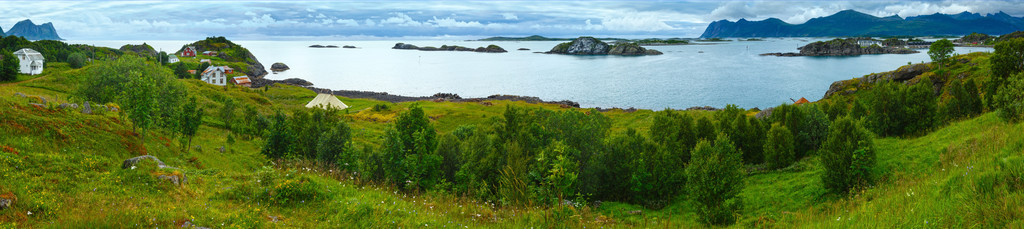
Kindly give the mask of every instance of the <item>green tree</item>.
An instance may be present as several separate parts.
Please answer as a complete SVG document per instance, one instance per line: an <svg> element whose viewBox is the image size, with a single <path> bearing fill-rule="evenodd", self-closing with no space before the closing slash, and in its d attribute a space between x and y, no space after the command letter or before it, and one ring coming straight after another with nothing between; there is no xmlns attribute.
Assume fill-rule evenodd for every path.
<svg viewBox="0 0 1024 229"><path fill-rule="evenodd" d="M437 144L437 133L422 108L414 104L409 110L401 113L386 131L383 145L384 160L390 162L387 173L390 180L400 187L408 189L421 189L430 190L440 177L440 166L443 160L436 152Z"/></svg>
<svg viewBox="0 0 1024 229"><path fill-rule="evenodd" d="M869 111L866 117L867 125L873 132L883 136L899 136L920 133L929 129L936 124L937 100L933 92L931 79L923 78L915 85L908 87L902 84L888 81L878 83L867 96L867 107Z"/></svg>
<svg viewBox="0 0 1024 229"><path fill-rule="evenodd" d="M945 120L955 120L976 115L982 113L982 102L976 86L973 79L969 79L966 83L962 83L958 80L953 80L947 88L942 102L939 107L940 112Z"/></svg>
<svg viewBox="0 0 1024 229"><path fill-rule="evenodd" d="M347 171L355 171L356 161L355 148L351 140L351 131L348 125L344 122L337 122L334 127L320 137L316 147L316 160L325 163L338 165L340 169Z"/></svg>
<svg viewBox="0 0 1024 229"><path fill-rule="evenodd" d="M1007 82L1008 78L1020 72L1024 71L1024 38L1016 38L996 43L994 50L990 58L992 75L986 84L984 100L990 110L994 110L999 108L995 98L1000 87Z"/></svg>
<svg viewBox="0 0 1024 229"><path fill-rule="evenodd" d="M769 167L777 169L786 167L793 163L795 159L795 153L794 138L789 129L777 123L772 125L771 129L768 132L764 148L765 157Z"/></svg>
<svg viewBox="0 0 1024 229"><path fill-rule="evenodd" d="M157 56L158 59L160 64L162 65L166 65L168 62L168 56L166 52L162 51L160 51Z"/></svg>
<svg viewBox="0 0 1024 229"><path fill-rule="evenodd" d="M190 151L192 138L195 136L202 121L203 110L199 108L195 97L191 97L188 102L183 104L178 116L178 130L187 140L185 147L186 152Z"/></svg>
<svg viewBox="0 0 1024 229"><path fill-rule="evenodd" d="M734 220L734 213L740 209L742 205L741 199L736 197L744 187L743 178L742 159L727 135L721 134L716 137L714 146L708 140L701 140L694 148L692 161L686 169L687 190L691 193L689 197L698 205L698 214L703 222L710 224L731 224Z"/></svg>
<svg viewBox="0 0 1024 229"><path fill-rule="evenodd" d="M702 139L710 141L714 141L716 137L717 132L715 127L712 123L712 121L705 116L698 119L696 123L695 130L696 135L698 140Z"/></svg>
<svg viewBox="0 0 1024 229"><path fill-rule="evenodd" d="M262 148L261 153L271 159L278 159L282 158L290 152L292 135L291 135L288 127L287 118L284 114L279 111L277 111L273 117L265 143L264 147Z"/></svg>
<svg viewBox="0 0 1024 229"><path fill-rule="evenodd" d="M845 117L839 119L831 126L828 139L823 145L821 152L821 161L825 170L821 177L825 188L835 193L843 194L856 187L872 184L872 177L870 172L875 165L875 151L870 134L851 118Z"/></svg>
<svg viewBox="0 0 1024 229"><path fill-rule="evenodd" d="M218 117L222 122L224 127L228 130L233 132L235 131L234 126L236 126L235 121L235 111L237 107L235 100L229 97L224 97L222 101L222 106L218 113Z"/></svg>
<svg viewBox="0 0 1024 229"><path fill-rule="evenodd" d="M178 77L180 79L185 79L192 78L192 75L189 74L188 71L187 67L184 62L173 63L173 69L174 75Z"/></svg>
<svg viewBox="0 0 1024 229"><path fill-rule="evenodd" d="M71 68L80 68L86 65L88 60L88 59L85 54L78 52L71 54L68 57L68 62Z"/></svg>
<svg viewBox="0 0 1024 229"><path fill-rule="evenodd" d="M0 73L0 81L12 81L16 79L18 74L19 62L13 54L9 52L0 50L3 53L0 56Z"/></svg>
<svg viewBox="0 0 1024 229"><path fill-rule="evenodd" d="M1000 117L1009 122L1018 122L1024 119L1024 72L1016 74L1009 79L1007 83L1000 88L995 98L996 102L999 104L998 113Z"/></svg>
<svg viewBox="0 0 1024 229"><path fill-rule="evenodd" d="M949 60L954 49L953 43L947 39L942 39L931 44L929 48L928 54L933 62L937 63L941 66L944 66Z"/></svg>

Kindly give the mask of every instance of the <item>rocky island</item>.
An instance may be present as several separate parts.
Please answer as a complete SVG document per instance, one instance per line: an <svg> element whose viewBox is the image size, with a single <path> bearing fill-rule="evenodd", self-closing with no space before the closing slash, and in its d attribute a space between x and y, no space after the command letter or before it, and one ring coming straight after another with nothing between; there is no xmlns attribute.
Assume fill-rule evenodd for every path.
<svg viewBox="0 0 1024 229"><path fill-rule="evenodd" d="M765 53L759 55L766 56L853 56L869 54L907 54L918 53L918 51L905 48L901 46L888 46L884 47L877 44L873 44L868 46L862 46L858 43L858 39L852 38L844 39L839 38L831 40L814 42L798 48L800 53Z"/></svg>
<svg viewBox="0 0 1024 229"><path fill-rule="evenodd" d="M286 64L279 62L275 62L277 63L272 64L270 68L271 71L277 72L284 71L290 69Z"/></svg>
<svg viewBox="0 0 1024 229"><path fill-rule="evenodd" d="M309 48L338 48L338 46L334 45L322 45L316 44L314 45L310 45Z"/></svg>
<svg viewBox="0 0 1024 229"><path fill-rule="evenodd" d="M479 47L475 49L461 46L451 45L443 45L440 47L435 47L429 46L423 47L419 47L415 45L402 43L397 43L391 48L394 49L415 50L424 51L466 51L486 53L504 53L508 51L499 46L491 44L486 47Z"/></svg>
<svg viewBox="0 0 1024 229"><path fill-rule="evenodd" d="M580 37L572 41L559 44L554 47L549 51L544 53L549 54L585 55L615 55L630 56L653 55L660 55L664 53L656 50L643 48L638 43L619 43L611 45L592 37Z"/></svg>

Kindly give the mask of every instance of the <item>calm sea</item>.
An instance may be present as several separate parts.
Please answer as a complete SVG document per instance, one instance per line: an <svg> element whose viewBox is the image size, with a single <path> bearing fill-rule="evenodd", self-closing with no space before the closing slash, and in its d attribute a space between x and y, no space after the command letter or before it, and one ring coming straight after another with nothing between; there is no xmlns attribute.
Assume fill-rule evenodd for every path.
<svg viewBox="0 0 1024 229"><path fill-rule="evenodd" d="M745 108L773 106L803 97L813 101L820 99L833 81L849 79L876 72L890 71L909 62L917 63L930 60L924 50L917 54L866 55L854 57L778 57L757 55L770 52L797 52L796 48L815 39L786 38L761 41L736 41L705 45L665 46L647 47L662 51L665 55L632 57L608 56L575 56L540 54L532 52L548 50L560 42L488 42L445 40L387 41L234 41L250 50L268 68L275 62L285 62L291 69L285 72L267 75L271 79L300 78L313 82L318 87L345 90L377 91L400 95L425 96L440 92L456 93L465 98L502 94L536 96L546 100L570 100L578 102L584 107L610 107L654 109L672 108L681 109L696 106L722 107L727 104L736 104ZM506 49L509 53L490 53L400 50L390 49L397 42L439 47L444 44L474 47L496 44ZM156 48L171 52L177 50L188 41L145 41ZM68 41L117 48L124 44L138 44L144 41ZM356 49L332 48L315 49L306 47L313 44L332 45L355 45ZM956 53L991 52L991 48L958 48ZM516 51L526 47L531 51Z"/></svg>

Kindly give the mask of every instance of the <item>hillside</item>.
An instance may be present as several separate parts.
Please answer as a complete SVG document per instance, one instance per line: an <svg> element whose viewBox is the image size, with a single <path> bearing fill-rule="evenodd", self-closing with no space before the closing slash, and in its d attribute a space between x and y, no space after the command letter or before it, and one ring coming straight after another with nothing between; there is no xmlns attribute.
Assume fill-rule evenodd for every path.
<svg viewBox="0 0 1024 229"><path fill-rule="evenodd" d="M693 143L672 146L670 138L691 134L674 127L686 123L724 131L754 130L779 118L770 116L763 121L752 117L756 111L729 107L720 111L599 111L546 104L502 101L432 102L393 102L337 97L351 108L336 112L303 107L317 94L305 88L280 84L254 89L235 86L218 87L193 79L173 79L169 69L135 57L123 56L115 60L98 61L78 69L57 65L33 79L0 85L0 198L14 201L0 212L0 227L32 228L91 227L293 227L306 228L329 227L389 228L406 227L684 228L705 227L691 184L672 183L675 173L687 165L673 150ZM869 171L876 182L846 194L827 190L821 175L827 173L823 150L811 150L791 164L774 170L763 163L744 163L736 203L742 203L732 227L743 228L762 227L859 228L960 227L1009 228L1024 226L1024 134L1024 123L1009 123L990 112L944 122L917 135L897 136L870 134L876 163ZM190 144L175 124L155 123L147 129L140 128L131 102L94 104L91 114L83 113L82 89L94 84L87 80L123 66L147 70L147 78L181 87L182 111L192 102L204 112ZM943 68L922 68L902 82L912 85L929 77L944 92L954 80L981 79L988 74L988 52L956 56L957 61ZM333 133L331 119L348 126L350 141L336 163L302 154L310 134ZM432 185L415 173L419 167L389 167L390 149L414 142L413 152L425 150L421 142L437 139L436 151L395 158L407 162L436 163L440 178ZM832 109L867 96L879 87L864 84L846 93L792 109L820 109L832 116ZM293 144L284 158L275 158L272 149L283 123ZM125 167L123 160L142 155L155 156L172 168L161 168L147 161ZM394 171L412 171L406 180L381 179ZM433 132L415 131L405 136L405 126L427 125ZM569 161L591 152L590 166ZM562 195L564 190L593 190L591 195ZM450 180L447 170L462 161ZM736 146L756 150L742 141L736 141ZM422 119L408 119L422 109ZM719 120L739 120L733 127ZM515 175L524 166L530 173ZM184 183L174 185L171 176Z"/></svg>
<svg viewBox="0 0 1024 229"><path fill-rule="evenodd" d="M942 35L961 36L976 32L980 33L1001 35L1024 29L1024 18L1013 17L1002 12L983 16L979 14L966 12L950 15L940 13L903 18L896 15L885 17L877 17L852 10L844 10L829 16L814 18L802 24L790 24L776 18L770 18L760 21L752 21L741 19L735 22L724 20L712 22L700 37L705 38L728 37L837 37L860 36L921 36Z"/></svg>
<svg viewBox="0 0 1024 229"><path fill-rule="evenodd" d="M263 64L259 62L255 56L247 49L228 40L223 37L209 37L206 39L187 44L174 53L180 57L182 52L186 47L194 47L196 50L196 55L201 57L203 52L216 50L217 54L213 56L229 62L241 63L245 65L235 69L254 79L259 79L268 74Z"/></svg>
<svg viewBox="0 0 1024 229"><path fill-rule="evenodd" d="M52 23L48 22L40 25L37 25L30 20L26 19L17 23L4 34L14 36L19 36L29 40L63 40L57 33Z"/></svg>

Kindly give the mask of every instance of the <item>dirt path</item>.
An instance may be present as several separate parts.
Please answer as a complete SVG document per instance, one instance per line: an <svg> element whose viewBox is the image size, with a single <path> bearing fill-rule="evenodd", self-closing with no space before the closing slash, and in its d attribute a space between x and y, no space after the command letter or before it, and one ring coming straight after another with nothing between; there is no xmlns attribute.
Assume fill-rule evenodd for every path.
<svg viewBox="0 0 1024 229"><path fill-rule="evenodd" d="M47 75L44 75L30 79L16 82L0 83L0 86L4 86L17 85L24 83L31 82L45 77Z"/></svg>

